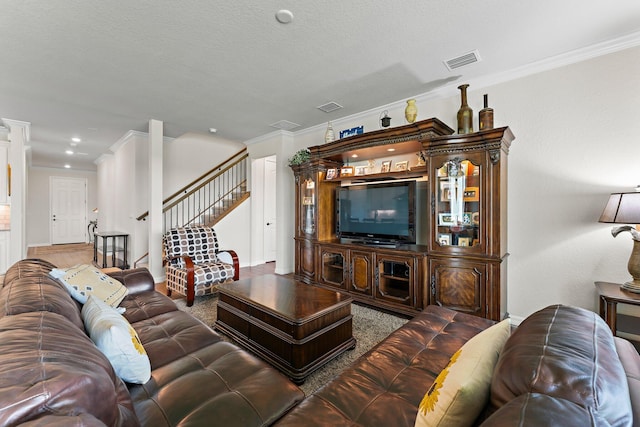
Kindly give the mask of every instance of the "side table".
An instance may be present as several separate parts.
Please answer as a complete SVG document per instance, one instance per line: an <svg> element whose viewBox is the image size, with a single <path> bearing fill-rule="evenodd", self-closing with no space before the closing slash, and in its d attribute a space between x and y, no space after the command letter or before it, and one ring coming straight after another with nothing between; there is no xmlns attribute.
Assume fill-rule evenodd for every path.
<svg viewBox="0 0 640 427"><path fill-rule="evenodd" d="M640 294L638 294L622 289L618 283L602 282L594 282L599 296L599 314L606 322L614 335L617 335L618 329L618 323L617 304L619 303L636 306L640 306ZM638 348L640 345L637 341L629 340ZM640 324L640 319L629 316L624 316L636 320Z"/></svg>
<svg viewBox="0 0 640 427"><path fill-rule="evenodd" d="M111 267L118 267L122 269L128 269L127 254L128 234L126 233L115 231L104 231L102 232L96 232L94 236L94 264L99 267L104 268L108 267L107 262L108 256L109 240L111 240L111 259L112 257ZM102 239L102 265L98 265L98 243L99 239ZM119 266L115 264L117 259L116 255L117 252L122 252L122 265ZM121 248L118 247L118 238L122 239L123 244Z"/></svg>

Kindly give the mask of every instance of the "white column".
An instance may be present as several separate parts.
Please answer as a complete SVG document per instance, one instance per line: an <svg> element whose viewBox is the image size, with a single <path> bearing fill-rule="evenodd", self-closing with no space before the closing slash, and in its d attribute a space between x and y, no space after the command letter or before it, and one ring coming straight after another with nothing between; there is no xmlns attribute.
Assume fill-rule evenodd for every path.
<svg viewBox="0 0 640 427"><path fill-rule="evenodd" d="M9 266L26 257L26 194L27 184L26 161L26 146L29 140L30 134L30 123L28 122L6 119L1 120L9 129L9 139L10 143L8 160L11 167L11 195L10 199L11 205L11 224L9 254Z"/></svg>
<svg viewBox="0 0 640 427"><path fill-rule="evenodd" d="M149 254L149 270L157 283L164 280L164 270L162 264L162 246L163 224L162 204L163 194L163 121L153 120L149 120L149 214L148 218Z"/></svg>

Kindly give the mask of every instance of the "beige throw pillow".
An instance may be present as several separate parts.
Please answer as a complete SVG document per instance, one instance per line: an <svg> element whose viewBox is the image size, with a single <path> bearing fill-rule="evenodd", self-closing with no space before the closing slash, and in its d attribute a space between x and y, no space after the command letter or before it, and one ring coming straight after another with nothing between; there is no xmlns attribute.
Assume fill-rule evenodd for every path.
<svg viewBox="0 0 640 427"><path fill-rule="evenodd" d="M131 383L144 384L150 379L151 373L150 360L136 332L126 319L105 303L91 294L81 311L85 327L91 338L99 349L110 361L117 375L125 381Z"/></svg>
<svg viewBox="0 0 640 427"><path fill-rule="evenodd" d="M84 264L65 269L54 269L48 274L63 283L74 299L83 304L86 302L89 295L94 295L111 306L116 308L128 293L128 289L123 284L102 272L97 268L91 265Z"/></svg>
<svg viewBox="0 0 640 427"><path fill-rule="evenodd" d="M452 426L458 427L471 426L483 409L489 398L492 374L500 352L510 334L510 320L506 319L476 335L467 342L452 356L448 365L443 369L427 392L420 404L416 420L415 427L439 426L439 427Z"/></svg>

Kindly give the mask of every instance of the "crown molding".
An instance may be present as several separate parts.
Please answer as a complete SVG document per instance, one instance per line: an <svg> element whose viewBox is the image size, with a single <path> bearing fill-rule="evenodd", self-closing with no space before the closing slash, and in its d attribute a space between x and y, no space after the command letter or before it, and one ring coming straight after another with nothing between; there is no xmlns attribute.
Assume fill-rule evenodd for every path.
<svg viewBox="0 0 640 427"><path fill-rule="evenodd" d="M129 130L117 141L113 145L109 147L110 151L115 153L122 147L128 143L138 138L143 139L149 139L149 132L134 131L136 130ZM168 143L173 142L174 138L163 136L163 142Z"/></svg>

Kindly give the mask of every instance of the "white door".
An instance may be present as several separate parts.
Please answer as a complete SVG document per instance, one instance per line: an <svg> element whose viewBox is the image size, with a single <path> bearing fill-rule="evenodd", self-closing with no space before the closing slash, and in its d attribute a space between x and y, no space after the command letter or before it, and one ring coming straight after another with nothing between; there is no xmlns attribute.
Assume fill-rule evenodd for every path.
<svg viewBox="0 0 640 427"><path fill-rule="evenodd" d="M86 200L87 196L86 191L87 184L86 179L79 178L51 177L50 186L50 210L51 216L50 220L51 240L51 244L62 244L86 242L87 234Z"/></svg>
<svg viewBox="0 0 640 427"><path fill-rule="evenodd" d="M264 229L264 256L265 262L275 261L276 257L276 156L265 158L264 169L263 189L264 191L264 218L265 222Z"/></svg>

